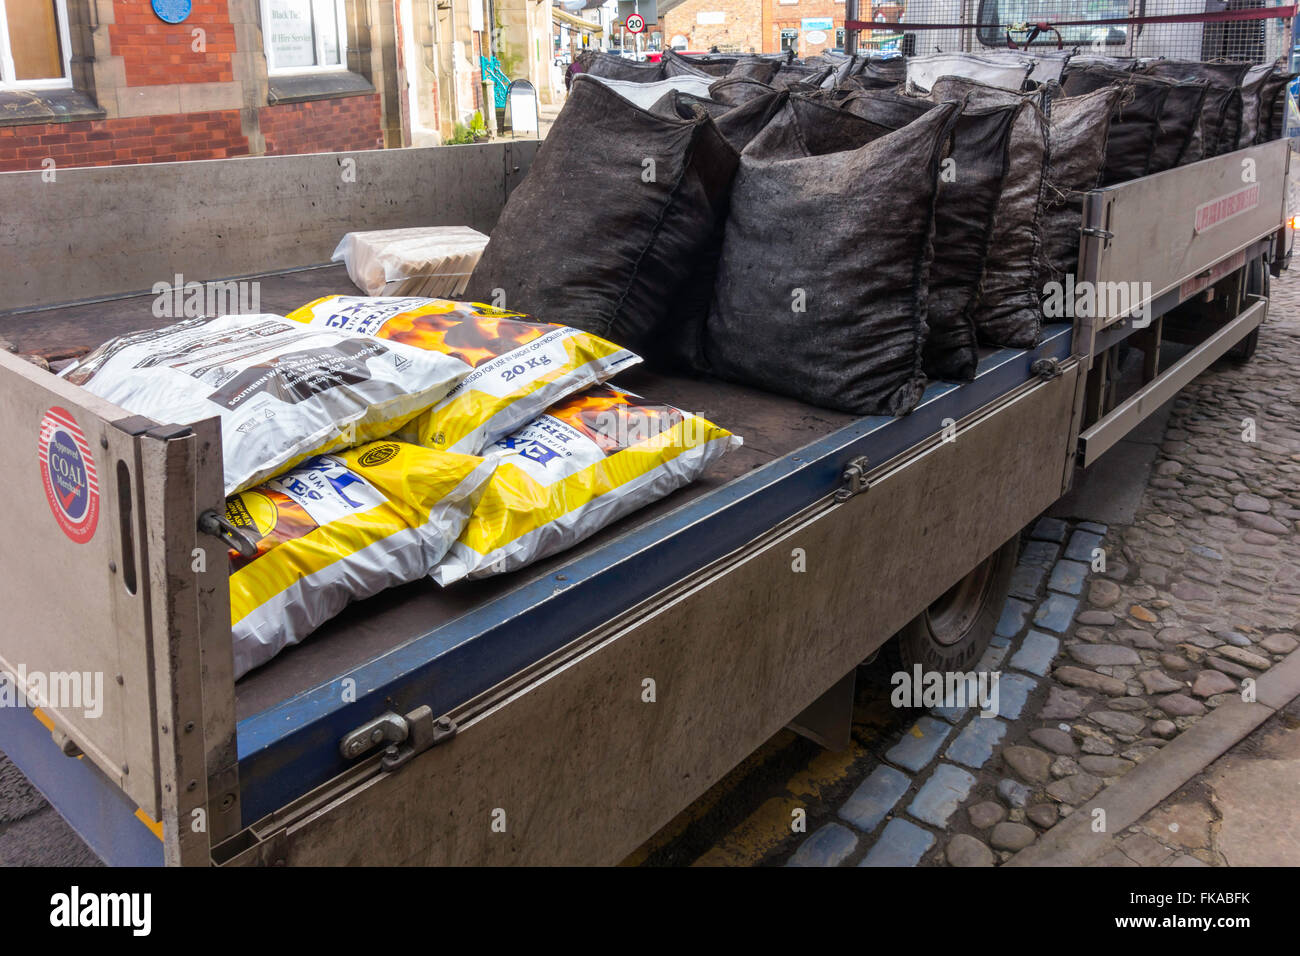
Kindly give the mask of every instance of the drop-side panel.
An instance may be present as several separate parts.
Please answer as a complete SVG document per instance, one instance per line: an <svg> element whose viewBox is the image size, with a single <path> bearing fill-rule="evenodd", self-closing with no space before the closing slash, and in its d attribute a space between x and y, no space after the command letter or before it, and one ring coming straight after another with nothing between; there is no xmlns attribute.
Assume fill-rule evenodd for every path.
<svg viewBox="0 0 1300 956"><path fill-rule="evenodd" d="M374 760L255 825L216 855L235 864L607 864L616 863L746 757L922 609L1050 504L1060 493L1067 452L1077 365L1069 363L1064 373L960 424L954 441L933 440L872 473L869 489L842 503L827 500L750 545L454 713L461 732L390 774L377 773Z"/></svg>
<svg viewBox="0 0 1300 956"><path fill-rule="evenodd" d="M0 549L0 606L5 616L0 632L0 670L23 679L29 692L27 704L39 707L56 728L155 820L160 813L147 596L148 570L142 560L139 439L113 425L125 412L8 353L0 353L0 486L6 490L5 543Z"/></svg>
<svg viewBox="0 0 1300 956"><path fill-rule="evenodd" d="M1084 227L1079 279L1095 283L1095 292L1106 299L1105 309L1099 303L1085 318L1099 331L1164 294L1197 277L1236 252L1279 231L1286 219L1286 186L1289 163L1289 140L1280 140L1248 148L1089 193L1085 202ZM1122 297L1121 284L1132 292L1132 283L1138 283L1136 294Z"/></svg>

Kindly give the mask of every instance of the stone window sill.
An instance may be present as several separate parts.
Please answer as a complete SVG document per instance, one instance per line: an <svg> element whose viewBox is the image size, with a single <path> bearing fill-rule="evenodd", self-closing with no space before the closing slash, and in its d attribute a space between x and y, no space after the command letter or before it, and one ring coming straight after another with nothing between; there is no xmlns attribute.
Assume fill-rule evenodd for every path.
<svg viewBox="0 0 1300 956"><path fill-rule="evenodd" d="M13 90L0 90L0 127L71 122L104 119L106 114L87 93L71 89L29 91Z"/></svg>
<svg viewBox="0 0 1300 956"><path fill-rule="evenodd" d="M377 92L372 84L361 75L345 71L330 71L321 73L268 77L268 105L275 105L371 94Z"/></svg>

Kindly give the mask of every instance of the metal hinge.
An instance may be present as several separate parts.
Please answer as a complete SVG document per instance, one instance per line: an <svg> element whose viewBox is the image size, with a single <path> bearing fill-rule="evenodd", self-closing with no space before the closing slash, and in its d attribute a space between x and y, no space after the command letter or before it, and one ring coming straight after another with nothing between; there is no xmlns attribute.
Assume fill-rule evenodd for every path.
<svg viewBox="0 0 1300 956"><path fill-rule="evenodd" d="M835 493L835 500L839 502L846 501L868 489L867 476L869 461L864 455L851 460L842 475L843 486Z"/></svg>
<svg viewBox="0 0 1300 956"><path fill-rule="evenodd" d="M1054 358L1041 358L1032 363L1030 372L1045 382L1058 378L1062 373L1060 362Z"/></svg>
<svg viewBox="0 0 1300 956"><path fill-rule="evenodd" d="M386 744L384 755L381 762L384 769L390 771L397 769L415 756L455 735L458 730L457 724L448 716L434 718L431 708L426 705L413 710L404 717L392 712L388 712L347 734L340 742L340 751L344 758L350 760L356 759L381 744Z"/></svg>

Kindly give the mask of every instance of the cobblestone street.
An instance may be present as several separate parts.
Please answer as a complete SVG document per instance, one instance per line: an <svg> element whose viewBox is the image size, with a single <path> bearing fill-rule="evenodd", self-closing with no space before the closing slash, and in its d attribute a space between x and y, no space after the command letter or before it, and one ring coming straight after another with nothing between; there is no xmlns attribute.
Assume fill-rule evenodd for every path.
<svg viewBox="0 0 1300 956"><path fill-rule="evenodd" d="M992 646L975 670L1002 670L998 716L984 719L969 709L893 710L889 705L889 656L860 671L853 745L843 753L827 752L785 731L628 861L654 864L957 865L1084 863L1106 866L1300 865L1294 791L1300 780L1300 706L1274 696L1300 666L1297 631L1300 602L1300 385L1300 281L1286 275L1274 282L1272 306L1255 357L1244 366L1222 361L1180 394L1144 462L1116 450L1093 466L1110 490L1128 484L1138 504L1125 523L1101 523L1063 503L1029 530ZM1179 739L1220 707L1226 709L1212 729ZM1150 764L1131 786L1117 786L1144 761ZM1227 753L1200 774L1196 770L1230 746Z"/></svg>

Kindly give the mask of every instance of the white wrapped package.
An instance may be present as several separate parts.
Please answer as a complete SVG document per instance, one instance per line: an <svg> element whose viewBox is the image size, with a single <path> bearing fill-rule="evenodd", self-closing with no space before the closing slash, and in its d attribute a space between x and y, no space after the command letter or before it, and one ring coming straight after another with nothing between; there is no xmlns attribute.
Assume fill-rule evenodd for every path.
<svg viewBox="0 0 1300 956"><path fill-rule="evenodd" d="M488 450L498 465L463 533L431 575L442 586L465 577L478 578L519 568L572 546L620 518L696 480L726 452L742 443L740 438L700 417L670 406L647 402L632 393L601 385L566 400Z"/></svg>
<svg viewBox="0 0 1300 956"><path fill-rule="evenodd" d="M928 93L940 76L955 76L969 78L985 84L1015 91L1021 90L1025 80L1038 64L1031 58L1008 51L997 51L993 54L941 53L908 57L906 79L908 88Z"/></svg>
<svg viewBox="0 0 1300 956"><path fill-rule="evenodd" d="M134 413L167 423L188 424L215 416L221 420L225 491L228 495L282 472L309 457L387 436L445 397L473 369L459 358L373 337L303 325L275 315L259 314L188 320L166 328L140 332L110 340L61 373L63 378Z"/></svg>
<svg viewBox="0 0 1300 956"><path fill-rule="evenodd" d="M622 80L588 74L623 97L644 109L650 109L665 93L676 90L704 99L710 99L709 88L712 82L716 82L717 78L682 75L646 83L628 80Z"/></svg>
<svg viewBox="0 0 1300 956"><path fill-rule="evenodd" d="M347 233L334 251L331 261L343 262L352 281L369 296L419 296L452 297L462 293L490 238L472 228L461 226L434 226Z"/></svg>

